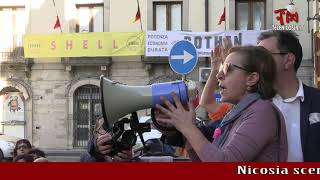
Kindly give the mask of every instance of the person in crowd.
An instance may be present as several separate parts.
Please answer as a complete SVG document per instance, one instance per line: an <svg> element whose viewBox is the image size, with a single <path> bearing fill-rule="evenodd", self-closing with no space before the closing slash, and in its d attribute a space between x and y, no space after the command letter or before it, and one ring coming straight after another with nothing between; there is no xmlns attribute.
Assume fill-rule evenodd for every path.
<svg viewBox="0 0 320 180"><path fill-rule="evenodd" d="M111 151L113 147L113 145L108 143L112 138L111 134L105 131L102 126L103 126L104 121L103 117L99 117L96 122L93 138L88 142L88 151L85 153L81 155L80 160L82 162L126 162L131 161L133 157L133 153L132 149L127 150L123 150L112 157L108 155Z"/></svg>
<svg viewBox="0 0 320 180"><path fill-rule="evenodd" d="M285 121L288 140L288 161L298 162L309 161L320 161L320 99L320 90L303 84L302 81L297 78L297 72L303 57L302 47L296 34L291 31L268 31L266 32L262 32L258 38L258 46L262 46L271 52L277 67L276 78L274 86L277 91L277 95L273 98L273 102L280 110L283 113Z"/></svg>
<svg viewBox="0 0 320 180"><path fill-rule="evenodd" d="M33 156L32 156L28 154L19 154L21 155L17 155L14 159L14 162L33 162L34 161Z"/></svg>
<svg viewBox="0 0 320 180"><path fill-rule="evenodd" d="M38 159L39 158L45 158L46 156L44 152L44 151L41 150L37 148L32 148L29 152L29 154L33 156L34 160Z"/></svg>
<svg viewBox="0 0 320 180"><path fill-rule="evenodd" d="M246 46L242 47L234 47L230 49L229 53L216 76L218 80L221 91L221 101L233 104L234 106L228 114L223 119L219 127L215 129L213 136L215 137L212 143L207 139L195 125L195 112L190 102L185 109L177 96L173 93L174 105L163 97L161 97L164 102L164 106L158 105L155 107L163 114L156 117L159 122L172 125L184 135L191 148L188 149L189 157L194 161L279 161L287 161L287 141L285 125L282 114L273 105L270 100L276 93L273 87L275 77L276 67L271 54L265 48L252 46Z"/></svg>
<svg viewBox="0 0 320 180"><path fill-rule="evenodd" d="M32 148L31 143L30 144L29 140L25 139L21 139L17 141L15 147L13 151L13 159L17 158L16 157L16 156L21 155L28 154Z"/></svg>

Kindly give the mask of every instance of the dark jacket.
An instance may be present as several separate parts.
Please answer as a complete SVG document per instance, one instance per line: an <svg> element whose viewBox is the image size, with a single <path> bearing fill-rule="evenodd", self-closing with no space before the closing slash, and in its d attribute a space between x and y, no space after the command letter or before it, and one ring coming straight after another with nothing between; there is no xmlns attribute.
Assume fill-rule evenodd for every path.
<svg viewBox="0 0 320 180"><path fill-rule="evenodd" d="M306 162L320 162L320 121L312 124L310 124L309 117L314 113L319 113L319 114L315 114L319 117L320 117L320 91L319 89L314 88L304 85L303 84L304 94L304 100L300 105L300 129L302 148L304 160Z"/></svg>

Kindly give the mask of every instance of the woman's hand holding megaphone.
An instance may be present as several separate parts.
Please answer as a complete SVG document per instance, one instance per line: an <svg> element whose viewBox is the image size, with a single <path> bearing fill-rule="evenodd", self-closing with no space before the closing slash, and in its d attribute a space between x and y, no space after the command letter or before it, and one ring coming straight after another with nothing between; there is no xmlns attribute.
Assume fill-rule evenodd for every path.
<svg viewBox="0 0 320 180"><path fill-rule="evenodd" d="M159 125L164 128L172 128L173 126L170 122L170 124L162 122L160 122L158 121L159 117L161 119L166 119L171 118L164 113L158 109L155 109L154 113L155 117L156 120Z"/></svg>
<svg viewBox="0 0 320 180"><path fill-rule="evenodd" d="M179 99L175 93L171 93L173 99L176 106L175 106L171 103L166 98L162 97L161 98L164 103L166 107L160 106L162 105L157 104L156 107L162 114L162 115L156 117L157 121L163 124L175 126L174 127L181 132L183 132L189 128L190 126L194 126L196 121L196 114L193 106L191 101L189 99L189 101L186 108L184 107Z"/></svg>

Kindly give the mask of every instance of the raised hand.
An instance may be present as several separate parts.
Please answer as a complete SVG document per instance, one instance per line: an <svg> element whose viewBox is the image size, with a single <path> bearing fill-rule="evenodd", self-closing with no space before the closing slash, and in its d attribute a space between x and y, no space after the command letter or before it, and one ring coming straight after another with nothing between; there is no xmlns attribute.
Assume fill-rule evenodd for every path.
<svg viewBox="0 0 320 180"><path fill-rule="evenodd" d="M220 65L223 63L223 59L222 54L223 49L221 45L218 45L218 46L214 48L215 49L211 51L211 75L214 79L219 70Z"/></svg>

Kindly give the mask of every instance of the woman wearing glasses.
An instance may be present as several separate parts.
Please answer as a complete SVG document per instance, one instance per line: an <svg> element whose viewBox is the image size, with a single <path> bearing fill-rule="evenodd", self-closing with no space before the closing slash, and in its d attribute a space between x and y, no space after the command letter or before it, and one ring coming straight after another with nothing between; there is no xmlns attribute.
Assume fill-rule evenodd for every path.
<svg viewBox="0 0 320 180"><path fill-rule="evenodd" d="M17 156L21 155L25 155L29 154L29 153L32 148L32 146L29 140L25 139L21 139L17 141L15 147L13 151L13 160L15 160Z"/></svg>
<svg viewBox="0 0 320 180"><path fill-rule="evenodd" d="M190 158L194 161L224 161L228 162L249 161L285 161L287 158L287 143L286 132L282 115L278 111L273 105L270 100L275 94L273 87L273 83L275 78L275 65L271 54L265 49L261 47L249 46L242 47L234 47L230 49L225 61L220 67L217 77L221 91L221 101L230 103L235 105L230 112L224 117L219 127L215 129L214 135L215 140L211 143L203 136L194 123L195 119L195 111L189 102L188 108L184 108L176 95L172 94L175 102L175 106L163 98L166 107L157 105L158 110L167 117L157 117L157 121L164 123L168 123L174 126L184 135L191 147L188 151Z"/></svg>

